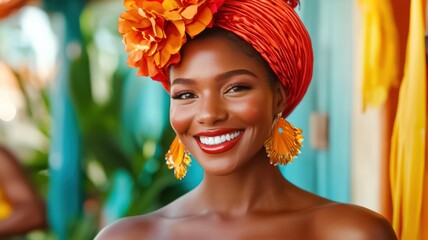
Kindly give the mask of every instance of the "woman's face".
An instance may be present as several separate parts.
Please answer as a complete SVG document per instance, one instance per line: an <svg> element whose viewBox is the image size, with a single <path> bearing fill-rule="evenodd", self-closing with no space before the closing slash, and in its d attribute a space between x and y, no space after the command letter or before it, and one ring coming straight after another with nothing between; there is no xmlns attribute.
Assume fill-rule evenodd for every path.
<svg viewBox="0 0 428 240"><path fill-rule="evenodd" d="M227 175L237 170L246 163L266 157L263 146L270 133L273 118L285 108L285 96L283 88L278 84L273 89L268 79L268 73L261 63L254 57L249 57L233 44L223 37L212 36L189 42L183 50L181 63L170 70L170 93L171 97L170 116L171 125L190 153L195 157L206 172L217 175Z"/></svg>

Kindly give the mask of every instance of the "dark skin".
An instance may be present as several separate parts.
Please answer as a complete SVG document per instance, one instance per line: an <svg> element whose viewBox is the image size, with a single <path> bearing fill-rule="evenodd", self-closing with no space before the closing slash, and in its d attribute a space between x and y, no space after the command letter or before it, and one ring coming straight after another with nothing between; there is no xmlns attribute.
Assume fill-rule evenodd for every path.
<svg viewBox="0 0 428 240"><path fill-rule="evenodd" d="M122 219L103 230L96 239L101 240L126 239L282 239L295 240L310 239L385 240L397 239L392 228L386 220L376 213L357 206L333 202L300 189L284 179L278 168L270 165L263 145L270 133L270 128L275 116L284 109L287 103L286 90L278 83L273 85L269 82L267 69L254 58L233 47L233 43L221 36L211 36L207 38L192 41L185 46L181 63L173 68L170 73L171 85L171 104L170 117L171 125L186 147L204 169L204 178L200 185L187 194L161 209L150 214ZM229 150L214 154L205 152L198 141L206 132L215 131L220 129L240 132L239 142Z"/></svg>
<svg viewBox="0 0 428 240"><path fill-rule="evenodd" d="M12 214L5 219L0 220L0 239L7 239L8 237L19 236L23 235L33 230L45 228L47 224L46 214L44 202L34 190L26 177L24 172L17 159L11 152L0 146L0 188L8 200L12 207Z"/></svg>

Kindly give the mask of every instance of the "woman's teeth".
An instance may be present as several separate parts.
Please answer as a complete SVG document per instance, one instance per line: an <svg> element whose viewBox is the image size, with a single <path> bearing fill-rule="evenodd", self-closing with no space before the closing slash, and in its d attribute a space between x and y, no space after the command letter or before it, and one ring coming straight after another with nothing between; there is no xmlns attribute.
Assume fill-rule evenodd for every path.
<svg viewBox="0 0 428 240"><path fill-rule="evenodd" d="M239 132L230 133L219 136L211 137L199 137L201 143L205 144L206 145L215 145L223 143L227 141L229 141L235 138L241 134L241 132L237 131Z"/></svg>

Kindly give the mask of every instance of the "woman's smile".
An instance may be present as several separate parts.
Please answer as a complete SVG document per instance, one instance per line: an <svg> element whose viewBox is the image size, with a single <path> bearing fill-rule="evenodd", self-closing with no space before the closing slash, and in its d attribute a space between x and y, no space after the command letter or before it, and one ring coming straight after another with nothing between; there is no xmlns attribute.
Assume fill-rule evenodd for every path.
<svg viewBox="0 0 428 240"><path fill-rule="evenodd" d="M170 69L171 86L170 90L171 98L170 115L171 125L186 148L207 172L216 175L226 175L238 170L248 163L265 160L264 142L269 136L274 116L284 108L280 101L280 94L275 94L269 80L268 72L257 59L253 58L238 50L231 47L229 40L219 37L213 36L191 42L184 48L181 62Z"/></svg>
<svg viewBox="0 0 428 240"><path fill-rule="evenodd" d="M217 129L219 130L212 131L202 132L195 136L195 138L201 150L209 154L220 154L230 150L238 143L241 138L243 131L238 129Z"/></svg>

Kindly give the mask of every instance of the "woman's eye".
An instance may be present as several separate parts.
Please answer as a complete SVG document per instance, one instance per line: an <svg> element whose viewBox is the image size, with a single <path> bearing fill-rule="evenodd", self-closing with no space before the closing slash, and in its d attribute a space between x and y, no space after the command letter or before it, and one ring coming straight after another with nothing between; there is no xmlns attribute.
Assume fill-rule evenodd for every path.
<svg viewBox="0 0 428 240"><path fill-rule="evenodd" d="M183 93L179 93L172 96L173 99L180 100L184 100L196 98L196 95L194 93L188 92L181 92Z"/></svg>
<svg viewBox="0 0 428 240"><path fill-rule="evenodd" d="M229 89L225 92L230 93L234 93L242 91L249 90L250 88L249 86L243 85L233 85L235 86L231 86L230 88L227 88Z"/></svg>

